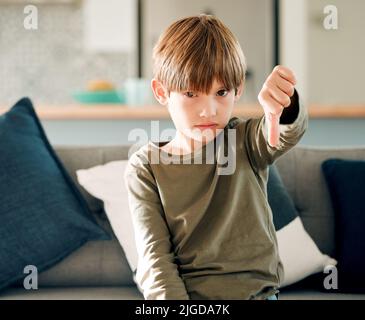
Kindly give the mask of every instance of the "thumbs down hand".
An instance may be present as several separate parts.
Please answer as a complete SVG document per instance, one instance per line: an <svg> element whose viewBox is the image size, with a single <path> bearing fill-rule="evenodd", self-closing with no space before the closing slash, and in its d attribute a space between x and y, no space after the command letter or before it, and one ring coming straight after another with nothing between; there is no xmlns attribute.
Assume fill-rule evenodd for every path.
<svg viewBox="0 0 365 320"><path fill-rule="evenodd" d="M284 109L285 108L291 106L291 98L294 94L294 86L296 85L296 81L294 73L289 68L278 65L273 70L266 80L258 96L259 103L260 103L264 110L268 131L268 142L270 146L274 147L279 144L280 130L279 125L280 117Z"/></svg>

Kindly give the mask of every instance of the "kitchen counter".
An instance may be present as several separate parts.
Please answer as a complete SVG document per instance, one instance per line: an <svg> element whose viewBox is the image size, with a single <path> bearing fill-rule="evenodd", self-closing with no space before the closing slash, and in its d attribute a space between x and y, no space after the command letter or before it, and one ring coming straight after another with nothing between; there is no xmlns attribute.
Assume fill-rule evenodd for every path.
<svg viewBox="0 0 365 320"><path fill-rule="evenodd" d="M168 111L165 107L156 105L140 107L142 106L135 107L123 105L76 105L41 105L35 108L38 115L42 120L122 120L143 120L166 119L170 119ZM312 104L308 108L310 118L318 119L323 118L335 119L352 118L365 118L365 105L322 105ZM241 104L234 107L232 116L248 118L252 117L255 118L259 117L263 114L263 110L259 104ZM0 115L7 111L9 108L0 107Z"/></svg>

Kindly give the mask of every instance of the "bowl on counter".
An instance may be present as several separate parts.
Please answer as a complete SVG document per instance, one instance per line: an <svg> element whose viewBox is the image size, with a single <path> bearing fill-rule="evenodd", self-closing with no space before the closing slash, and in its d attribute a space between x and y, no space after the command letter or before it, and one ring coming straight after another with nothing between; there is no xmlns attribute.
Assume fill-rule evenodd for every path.
<svg viewBox="0 0 365 320"><path fill-rule="evenodd" d="M74 92L72 95L75 100L80 103L85 104L125 104L126 100L124 91L108 90L99 90L97 91L82 91Z"/></svg>

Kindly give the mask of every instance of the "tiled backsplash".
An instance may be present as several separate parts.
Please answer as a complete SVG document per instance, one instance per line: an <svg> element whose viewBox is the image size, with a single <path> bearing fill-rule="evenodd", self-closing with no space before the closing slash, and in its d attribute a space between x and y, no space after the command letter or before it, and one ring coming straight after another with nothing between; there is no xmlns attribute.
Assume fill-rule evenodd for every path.
<svg viewBox="0 0 365 320"><path fill-rule="evenodd" d="M134 68L133 55L126 53L96 53L86 52L83 46L83 12L80 4L47 4L37 5L38 11L38 30L26 30L22 24L26 16L23 11L26 4L19 5L0 4L0 105L7 106L23 96L29 96L35 103L54 104L64 104L73 103L72 92L84 89L88 81L92 79L105 79L113 82L119 90L122 86L124 81L128 76L133 76Z"/></svg>

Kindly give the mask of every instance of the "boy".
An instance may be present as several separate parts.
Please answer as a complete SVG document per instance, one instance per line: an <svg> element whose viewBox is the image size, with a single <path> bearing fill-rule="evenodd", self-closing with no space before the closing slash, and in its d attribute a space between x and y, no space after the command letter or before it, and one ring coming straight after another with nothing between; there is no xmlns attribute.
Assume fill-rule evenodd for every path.
<svg viewBox="0 0 365 320"><path fill-rule="evenodd" d="M307 128L308 117L294 88L296 81L294 75L288 68L277 66L267 79L258 97L265 113L261 118L244 120L231 116L233 106L243 92L246 67L244 55L236 38L222 22L213 16L201 15L182 19L172 24L161 36L154 49L154 77L150 85L157 100L168 109L176 129L176 135L171 141L157 142L150 141L130 157L125 174L139 260L135 278L146 299L274 299L283 278L283 267L279 257L271 210L267 200L268 166L297 143ZM235 149L234 170L231 174L217 175L217 161L207 163L204 151L221 137L228 141L228 130L235 131L235 137L227 147ZM152 163L151 156L164 158L176 157L185 163ZM185 160L195 159L198 154L204 162L186 164ZM205 143L201 148L195 147L195 142Z"/></svg>

